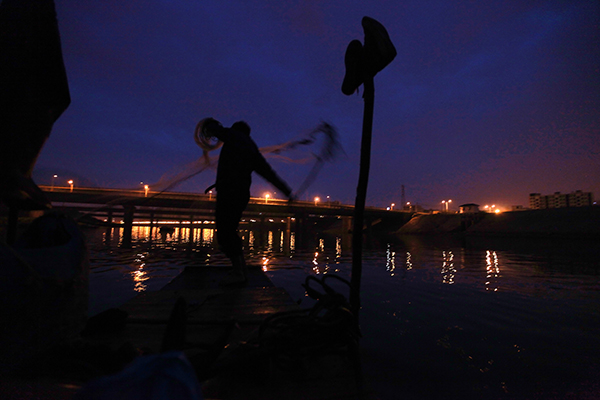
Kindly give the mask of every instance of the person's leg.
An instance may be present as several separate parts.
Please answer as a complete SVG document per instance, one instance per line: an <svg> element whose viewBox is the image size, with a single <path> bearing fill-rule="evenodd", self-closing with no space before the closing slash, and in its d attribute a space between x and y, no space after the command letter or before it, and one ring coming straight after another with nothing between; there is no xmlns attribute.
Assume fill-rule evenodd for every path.
<svg viewBox="0 0 600 400"><path fill-rule="evenodd" d="M217 238L222 252L232 261L232 271L225 279L220 282L221 285L227 285L242 284L246 282L246 267L243 255L242 242L237 231L242 214L247 204L248 200L243 198L224 199L220 201L217 196L216 218Z"/></svg>

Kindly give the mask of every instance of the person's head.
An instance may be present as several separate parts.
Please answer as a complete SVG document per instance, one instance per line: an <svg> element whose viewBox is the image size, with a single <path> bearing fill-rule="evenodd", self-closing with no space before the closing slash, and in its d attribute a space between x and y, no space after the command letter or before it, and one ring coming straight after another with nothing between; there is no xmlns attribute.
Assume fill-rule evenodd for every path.
<svg viewBox="0 0 600 400"><path fill-rule="evenodd" d="M231 127L231 129L250 135L251 129L249 125L244 121L236 121Z"/></svg>
<svg viewBox="0 0 600 400"><path fill-rule="evenodd" d="M207 118L200 122L203 123L202 128L203 133L207 136L211 137L220 129L222 129L222 125L220 122L213 118Z"/></svg>

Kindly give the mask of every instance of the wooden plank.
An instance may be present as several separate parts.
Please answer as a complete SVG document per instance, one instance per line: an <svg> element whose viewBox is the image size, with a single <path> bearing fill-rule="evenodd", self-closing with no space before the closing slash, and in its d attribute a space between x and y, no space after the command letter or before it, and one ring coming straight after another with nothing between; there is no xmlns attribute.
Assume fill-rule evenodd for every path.
<svg viewBox="0 0 600 400"><path fill-rule="evenodd" d="M128 323L166 323L168 320L175 303L179 297L184 297L188 304L188 324L198 323L236 321L242 323L259 323L267 316L277 312L286 311L299 308L284 289L271 287L263 288L246 288L233 290L219 289L194 290L190 289L180 290L163 290L155 292L144 292L120 307L129 314Z"/></svg>

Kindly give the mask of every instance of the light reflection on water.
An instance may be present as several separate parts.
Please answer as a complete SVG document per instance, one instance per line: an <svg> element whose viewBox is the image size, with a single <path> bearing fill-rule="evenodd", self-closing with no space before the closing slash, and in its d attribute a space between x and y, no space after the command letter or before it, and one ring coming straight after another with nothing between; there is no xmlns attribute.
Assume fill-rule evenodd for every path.
<svg viewBox="0 0 600 400"><path fill-rule="evenodd" d="M462 398L578 398L599 389L600 375L600 258L595 243L471 239L459 240L408 237L366 242L363 265L361 325L364 369L379 398ZM213 229L197 229L190 242L189 228L176 228L170 236L141 227L133 235L133 249L119 249L120 232L89 231L92 271L90 279L92 311L122 304L141 290L159 290L189 264L227 265L227 261L215 248ZM351 255L348 238L313 234L305 246L298 248L296 234L275 230L266 232L244 231L242 235L249 263L259 264L276 285L286 288L294 300L310 304L301 285L306 276L333 272L350 279Z"/></svg>

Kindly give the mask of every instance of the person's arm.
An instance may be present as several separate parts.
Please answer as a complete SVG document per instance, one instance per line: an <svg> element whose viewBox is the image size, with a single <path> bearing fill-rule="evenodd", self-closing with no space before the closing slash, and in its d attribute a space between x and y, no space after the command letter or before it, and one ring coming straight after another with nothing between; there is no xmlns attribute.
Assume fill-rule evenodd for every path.
<svg viewBox="0 0 600 400"><path fill-rule="evenodd" d="M260 175L283 193L286 197L290 198L292 193L291 189L286 182L279 177L272 168L261 153L256 148L256 162L255 171Z"/></svg>

